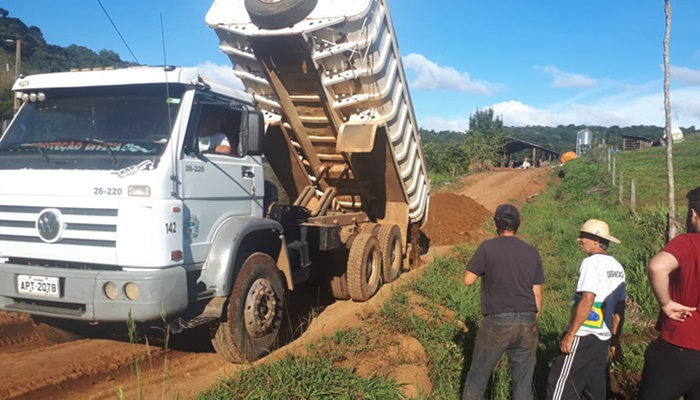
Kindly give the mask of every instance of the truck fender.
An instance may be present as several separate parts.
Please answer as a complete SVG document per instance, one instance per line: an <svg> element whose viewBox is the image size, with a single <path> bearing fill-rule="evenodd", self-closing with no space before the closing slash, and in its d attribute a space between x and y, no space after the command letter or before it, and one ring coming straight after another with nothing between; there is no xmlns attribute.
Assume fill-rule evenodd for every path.
<svg viewBox="0 0 700 400"><path fill-rule="evenodd" d="M241 266L246 259L253 253L260 252L267 254L277 261L278 266L288 282L292 282L282 225L275 220L258 217L241 217L237 216L225 220L216 231L198 282L206 285L207 290L214 290L213 296L228 296L232 288Z"/></svg>

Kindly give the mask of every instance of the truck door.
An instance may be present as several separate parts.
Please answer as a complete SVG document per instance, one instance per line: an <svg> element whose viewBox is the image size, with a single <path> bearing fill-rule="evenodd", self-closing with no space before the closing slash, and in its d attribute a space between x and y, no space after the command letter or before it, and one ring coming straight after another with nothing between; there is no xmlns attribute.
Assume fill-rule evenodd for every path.
<svg viewBox="0 0 700 400"><path fill-rule="evenodd" d="M248 155L240 155L238 135L240 129L242 112L226 106L202 105L194 108L186 136L182 162L180 164L181 190L184 208L184 216L185 262L205 262L211 240L217 228L222 221L230 217L251 215L260 208L254 206L256 174L262 175L261 167Z"/></svg>

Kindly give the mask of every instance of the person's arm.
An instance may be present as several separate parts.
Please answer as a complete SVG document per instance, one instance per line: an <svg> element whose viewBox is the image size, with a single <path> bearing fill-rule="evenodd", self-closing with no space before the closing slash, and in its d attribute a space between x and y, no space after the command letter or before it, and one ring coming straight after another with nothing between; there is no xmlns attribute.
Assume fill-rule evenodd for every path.
<svg viewBox="0 0 700 400"><path fill-rule="evenodd" d="M232 149L230 145L230 143L227 136L226 135L222 133L218 133L217 136L218 135L219 142L215 147L214 151L217 153L226 154L230 154Z"/></svg>
<svg viewBox="0 0 700 400"><path fill-rule="evenodd" d="M667 252L661 251L651 259L647 268L650 284L659 305L664 314L669 318L681 322L692 315L696 308L683 305L672 300L670 296L669 287L670 273L680 267L676 258L671 254Z"/></svg>
<svg viewBox="0 0 700 400"><path fill-rule="evenodd" d="M231 147L226 145L217 145L214 150L217 153L226 154L230 154L231 152Z"/></svg>
<svg viewBox="0 0 700 400"><path fill-rule="evenodd" d="M465 270L463 276L463 280L465 284L465 285L470 286L474 284L477 280L479 276L469 270Z"/></svg>
<svg viewBox="0 0 700 400"><path fill-rule="evenodd" d="M569 354L577 331L581 327L588 317L592 309L595 298L595 294L590 292L582 292L581 298L573 312L573 316L568 329L560 343L560 349L562 353Z"/></svg>
<svg viewBox="0 0 700 400"><path fill-rule="evenodd" d="M533 285L533 291L535 299L537 310L537 311L536 317L538 321L541 313L543 301L543 286L544 285L541 284L537 285Z"/></svg>
<svg viewBox="0 0 700 400"><path fill-rule="evenodd" d="M610 351L611 358L615 362L619 362L623 360L623 354L620 342L620 337L624 323L625 311L625 300L620 300L615 306L612 322L612 337Z"/></svg>
<svg viewBox="0 0 700 400"><path fill-rule="evenodd" d="M474 284L478 279L481 275L485 273L487 262L486 251L483 242L477 249L472 256L465 267L465 270L463 274L463 281L465 285L470 286Z"/></svg>

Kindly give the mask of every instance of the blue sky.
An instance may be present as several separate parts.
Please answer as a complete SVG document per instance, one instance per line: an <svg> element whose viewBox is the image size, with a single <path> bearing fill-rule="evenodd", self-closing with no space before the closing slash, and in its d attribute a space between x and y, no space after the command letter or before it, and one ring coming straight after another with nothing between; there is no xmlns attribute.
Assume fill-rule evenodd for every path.
<svg viewBox="0 0 700 400"><path fill-rule="evenodd" d="M554 0L427 1L423 0L387 0L392 13L419 125L425 129L465 131L470 117L478 108L493 108L507 126L578 124L589 125L664 125L662 51L665 23L664 0L592 0L581 2ZM100 0L141 64L163 65L161 15L163 19L167 64L201 66L220 76L231 76L229 59L219 51L217 35L203 22L212 0ZM125 60L134 60L102 10L97 0L3 0L0 5L29 26L38 25L48 43L63 46L77 44L97 51L104 49L116 51ZM674 0L670 51L673 124L681 127L700 126L700 0Z"/></svg>

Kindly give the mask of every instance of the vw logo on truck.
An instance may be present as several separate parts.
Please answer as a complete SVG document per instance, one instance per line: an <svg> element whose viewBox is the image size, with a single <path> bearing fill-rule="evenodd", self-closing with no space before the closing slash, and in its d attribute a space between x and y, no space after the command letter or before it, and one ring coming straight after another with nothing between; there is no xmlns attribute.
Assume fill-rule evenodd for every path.
<svg viewBox="0 0 700 400"><path fill-rule="evenodd" d="M61 239L61 234L63 229L63 225L61 222L61 215L59 210L55 209L46 209L41 212L36 222L36 228L40 237L44 242L53 243Z"/></svg>

